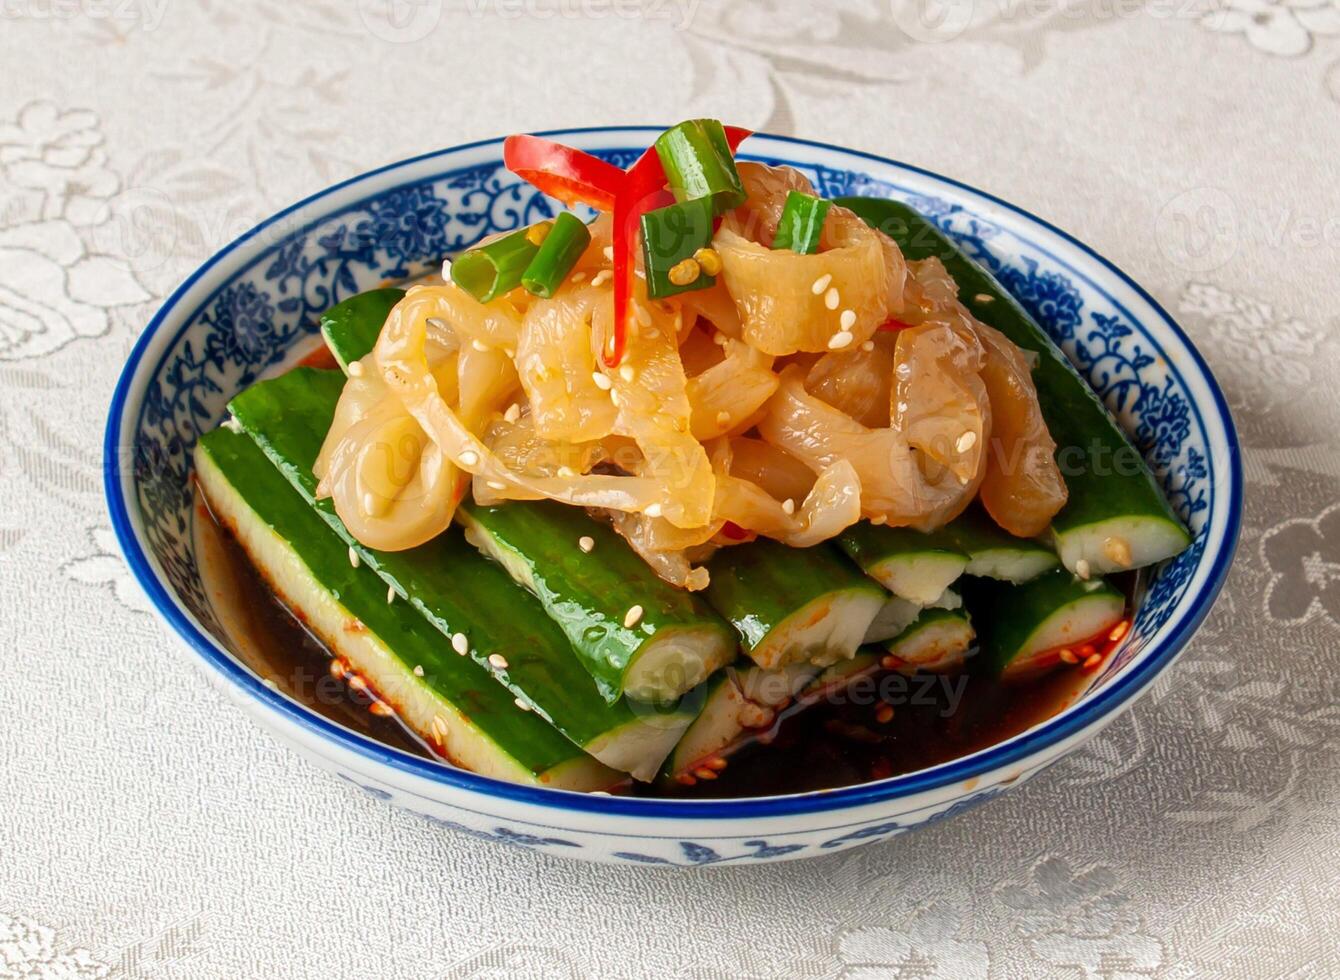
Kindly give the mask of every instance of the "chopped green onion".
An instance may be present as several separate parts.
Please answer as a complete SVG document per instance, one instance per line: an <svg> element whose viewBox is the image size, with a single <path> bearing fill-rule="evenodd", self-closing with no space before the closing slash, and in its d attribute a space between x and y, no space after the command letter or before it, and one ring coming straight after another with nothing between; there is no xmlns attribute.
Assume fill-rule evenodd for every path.
<svg viewBox="0 0 1340 980"><path fill-rule="evenodd" d="M552 297L590 243L591 237L587 226L574 215L568 212L563 212L558 215L535 255L525 269L521 277L521 283L527 291L541 298Z"/></svg>
<svg viewBox="0 0 1340 980"><path fill-rule="evenodd" d="M817 252L825 219L831 205L831 201L796 191L789 191L785 202L772 248L776 250L786 249L803 254L812 254Z"/></svg>
<svg viewBox="0 0 1340 980"><path fill-rule="evenodd" d="M721 214L744 203L746 195L721 123L716 120L703 119L686 121L666 131L656 140L655 147L673 194L679 203L699 198L711 198L715 214Z"/></svg>
<svg viewBox="0 0 1340 980"><path fill-rule="evenodd" d="M715 278L705 273L694 256L696 252L709 246L713 235L713 212L711 198L702 197L677 203L645 213L641 219L642 244L648 294L652 298L661 298L692 290L707 288L714 284Z"/></svg>
<svg viewBox="0 0 1340 980"><path fill-rule="evenodd" d="M536 255L539 247L528 238L530 229L521 229L480 247L467 251L452 262L450 272L452 281L481 302L488 302L516 287L528 265Z"/></svg>

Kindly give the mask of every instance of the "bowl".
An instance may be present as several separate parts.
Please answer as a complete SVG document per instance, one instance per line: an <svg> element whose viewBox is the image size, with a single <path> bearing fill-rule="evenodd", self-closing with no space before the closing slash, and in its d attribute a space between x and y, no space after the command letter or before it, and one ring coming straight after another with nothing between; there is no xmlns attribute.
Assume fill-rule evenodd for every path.
<svg viewBox="0 0 1340 980"><path fill-rule="evenodd" d="M199 434L223 422L229 398L312 343L319 313L357 291L425 274L482 237L552 215L554 204L503 168L500 139L467 144L396 163L337 184L277 214L212 257L173 293L136 343L113 395L105 437L105 488L115 531L131 570L184 647L250 716L312 761L376 797L478 838L587 860L665 866L744 864L821 855L887 839L964 812L1024 782L1089 739L1129 707L1172 662L1209 611L1231 561L1239 530L1243 480L1235 430L1219 386L1185 334L1147 292L1091 249L1037 217L965 184L892 160L808 141L759 134L746 143L740 157L796 166L828 197L853 194L898 198L916 206L1008 286L1077 364L1147 457L1195 539L1190 549L1150 574L1128 636L1073 704L1053 718L1004 742L952 762L866 784L809 794L720 801L661 800L590 795L504 783L399 751L328 720L267 685L233 652L202 585L192 537L191 450ZM547 134L627 167L662 127L574 129Z"/></svg>

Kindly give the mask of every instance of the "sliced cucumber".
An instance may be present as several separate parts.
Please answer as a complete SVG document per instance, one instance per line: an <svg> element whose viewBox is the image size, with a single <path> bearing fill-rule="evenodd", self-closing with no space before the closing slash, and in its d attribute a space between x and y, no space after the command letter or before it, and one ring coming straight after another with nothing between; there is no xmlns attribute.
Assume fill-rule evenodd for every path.
<svg viewBox="0 0 1340 980"><path fill-rule="evenodd" d="M1016 537L1001 529L979 505L973 505L946 528L959 546L969 557L965 575L991 578L1019 584L1060 565L1057 555L1045 544L1033 539Z"/></svg>
<svg viewBox="0 0 1340 980"><path fill-rule="evenodd" d="M359 360L371 351L391 310L405 296L405 290L389 287L360 293L330 308L320 318L321 333L341 369L347 372L349 363Z"/></svg>
<svg viewBox="0 0 1340 980"><path fill-rule="evenodd" d="M406 606L386 603L384 582L370 569L350 565L345 544L288 484L252 440L225 428L202 436L195 452L196 474L208 503L275 591L336 654L345 659L410 728L457 766L506 780L587 791L612 786L623 779L561 735L536 714L517 707L511 695L471 659L458 657L425 620Z"/></svg>
<svg viewBox="0 0 1340 980"><path fill-rule="evenodd" d="M338 372L299 369L249 388L229 404L235 418L288 480L363 563L383 579L383 604L387 584L441 632L436 641L450 653L452 642L467 644L469 655L564 735L606 764L644 780L651 779L694 715L686 706L634 706L620 700L610 704L598 694L568 642L535 599L513 583L505 572L466 543L459 529L453 529L416 548L398 552L380 552L364 547L347 531L328 500L316 502L313 466L343 382Z"/></svg>
<svg viewBox="0 0 1340 980"><path fill-rule="evenodd" d="M922 607L913 602L893 594L886 601L870 624L862 643L878 643L891 639L899 634L916 618Z"/></svg>
<svg viewBox="0 0 1340 980"><path fill-rule="evenodd" d="M801 693L798 699L808 705L832 693L846 689L859 677L874 673L882 669L880 654L865 648L850 659L829 666L820 671Z"/></svg>
<svg viewBox="0 0 1340 980"><path fill-rule="evenodd" d="M934 601L966 570L969 560L947 529L926 533L911 528L886 526L860 522L838 536L838 544L869 575L894 594L922 607Z"/></svg>
<svg viewBox="0 0 1340 980"><path fill-rule="evenodd" d="M1026 677L1048 669L1058 662L1055 655L1060 648L1081 644L1105 633L1123 618L1126 603L1123 594L1102 580L1081 581L1062 568L1018 586L981 582L969 597L975 620L981 627L983 660L991 670L1007 679Z"/></svg>
<svg viewBox="0 0 1340 980"><path fill-rule="evenodd" d="M673 778L689 774L715 759L724 758L751 734L768 728L775 722L777 710L807 686L821 669L805 662L773 670L765 670L745 660L739 665L720 671L707 682L707 693L702 710L672 753L664 774Z"/></svg>
<svg viewBox="0 0 1340 980"><path fill-rule="evenodd" d="M909 260L938 257L957 283L962 301L980 320L998 329L1021 348L1040 355L1033 377L1047 426L1058 447L1057 460L1069 492L1068 502L1051 522L1057 551L1064 566L1085 576L1158 563L1184 550L1192 540L1141 457L1096 395L1042 329L996 279L955 247L933 224L902 202L870 198L841 198L837 202L894 239Z"/></svg>
<svg viewBox="0 0 1340 980"><path fill-rule="evenodd" d="M698 596L663 582L609 525L589 517L583 510L551 501L512 502L492 508L463 503L457 513L471 543L504 567L513 579L535 594L551 618L560 626L606 700L615 701L622 695L641 701L656 702L675 699L736 658L736 645L728 625ZM586 537L589 551L578 545Z"/></svg>
<svg viewBox="0 0 1340 980"><path fill-rule="evenodd" d="M888 652L896 661L895 668L904 671L952 672L961 668L972 645L975 635L970 616L960 608L925 608L906 629L887 645Z"/></svg>
<svg viewBox="0 0 1340 980"><path fill-rule="evenodd" d="M709 564L710 583L705 591L708 601L735 626L747 654L758 665L768 670L801 661L823 666L852 657L888 598L884 590L842 559L839 553L824 545L797 550L765 538L748 545L722 548Z"/></svg>

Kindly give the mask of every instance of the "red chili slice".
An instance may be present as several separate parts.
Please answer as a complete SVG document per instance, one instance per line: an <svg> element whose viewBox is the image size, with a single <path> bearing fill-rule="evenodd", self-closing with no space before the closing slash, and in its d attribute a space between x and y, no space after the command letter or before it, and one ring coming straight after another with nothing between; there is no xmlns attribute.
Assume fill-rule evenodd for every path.
<svg viewBox="0 0 1340 980"><path fill-rule="evenodd" d="M890 318L876 328L877 331L890 332L897 332L906 329L910 329L912 325L896 319Z"/></svg>
<svg viewBox="0 0 1340 980"><path fill-rule="evenodd" d="M618 191L626 177L624 171L590 154L541 137L521 134L510 136L504 141L503 158L507 168L546 194L570 206L577 203L586 204L600 211L613 211Z"/></svg>
<svg viewBox="0 0 1340 980"><path fill-rule="evenodd" d="M748 539L752 534L748 531L732 521L727 520L722 525L721 532L724 536L732 540L741 541Z"/></svg>

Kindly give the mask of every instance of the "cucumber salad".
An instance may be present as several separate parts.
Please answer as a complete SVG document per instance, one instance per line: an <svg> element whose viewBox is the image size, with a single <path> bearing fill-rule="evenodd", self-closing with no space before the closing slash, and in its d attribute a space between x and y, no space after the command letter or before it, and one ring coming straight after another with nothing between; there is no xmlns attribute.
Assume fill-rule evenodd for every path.
<svg viewBox="0 0 1340 980"><path fill-rule="evenodd" d="M902 202L862 197L827 200L800 171L735 158L750 133L712 120L685 121L663 133L629 169L533 135L504 142L504 162L515 175L573 210L489 239L445 261L441 276L345 298L321 318L324 352L230 401L231 418L198 441L195 478L209 511L252 572L321 646L332 674L441 761L509 781L588 791L729 794L735 774L800 743L840 758L844 738L866 746L867 762L840 777L848 782L934 762L937 735L898 713L887 680L989 685L993 712L1064 675L1082 682L1128 631L1136 570L1176 556L1191 540L1135 448L1042 328L985 269L962 253L930 221Z"/></svg>

